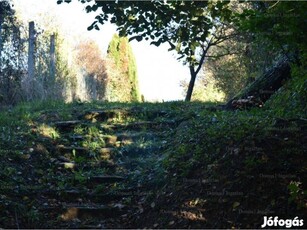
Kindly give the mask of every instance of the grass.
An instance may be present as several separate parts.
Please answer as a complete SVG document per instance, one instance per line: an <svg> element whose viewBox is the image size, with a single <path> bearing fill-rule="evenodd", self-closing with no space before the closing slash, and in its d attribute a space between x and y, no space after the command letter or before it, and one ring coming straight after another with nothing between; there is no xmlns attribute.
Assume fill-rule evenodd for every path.
<svg viewBox="0 0 307 230"><path fill-rule="evenodd" d="M38 187L42 190L47 189L63 194L65 190L75 186L81 191L91 175L126 172L132 185L142 184L149 189L155 188L155 193L147 191L149 195L143 206L151 210L144 210L143 217L135 223L142 227L153 227L156 223L149 225L153 219L160 221L159 226L164 226L173 221L172 217L159 218L159 213L154 213L152 206L160 206L165 213L170 212L161 198L155 200L158 195L162 198L166 194L173 194L166 199L172 199L174 203L183 208L187 201L195 208L206 205L217 212L221 209L253 208L236 197L228 197L223 206L216 205L216 197L205 197L200 192L204 188L200 188L192 194L184 182L195 181L216 181L215 187L222 190L230 187L240 194L246 194L245 198L252 203L251 188L260 196L261 189L268 194L268 198L257 199L259 211L265 209L265 205L271 203L270 209L278 213L278 208L288 202L292 205L290 209L295 214L303 205L305 185L300 179L306 170L303 160L303 127L296 121L303 117L304 111L296 109L297 116L292 112L288 115L271 101L264 108L245 111L226 111L212 108L219 104L198 102L136 103L105 103L101 102L83 103L64 103L56 100L48 102L24 103L5 111L0 111L0 155L3 159L0 165L1 186L0 217L1 226L16 227L16 212L24 227L43 227L44 216L36 207L42 204L31 195ZM86 165L90 158L78 152L73 147L78 145L87 148L98 163L99 149L107 146L104 138L116 135L116 131L106 131L101 127L106 124L89 120L74 128L69 134L81 136L83 139L72 142L53 125L57 121L77 120L80 115L93 110L114 110L133 111L129 116L120 114L106 123L119 124L126 124L143 121L155 121L160 122L172 120L178 125L174 127L161 127L159 141L141 139L122 147L114 154L109 154L103 161L110 162L119 159L132 160L128 169L121 168L114 171L101 168L94 168L88 171L83 166L78 169L71 168L61 172L61 166L51 164L56 160L54 154L58 154L55 146L65 143L73 146L66 155L79 165ZM282 181L272 181L274 186L258 176L262 173L264 175L294 175L294 178L287 178ZM116 188L101 185L95 188L95 192L105 192ZM207 227L212 227L212 223L218 220L218 216L208 215ZM248 221L237 216L242 223L239 227L248 227ZM222 221L219 226L229 228L234 226ZM225 218L229 221L234 221L229 211ZM128 197L125 202L129 204L134 200ZM145 133L152 130L146 127L141 132ZM192 225L173 225L177 227L188 227ZM255 183L251 183L250 177L256 178ZM219 194L215 191L210 191L206 194ZM49 221L49 228L55 220ZM18 186L24 190L13 189ZM288 122L289 117L295 121ZM26 186L31 183L32 189ZM197 223L191 227L199 227ZM253 217L249 220L257 221ZM280 96L275 96L280 100Z"/></svg>

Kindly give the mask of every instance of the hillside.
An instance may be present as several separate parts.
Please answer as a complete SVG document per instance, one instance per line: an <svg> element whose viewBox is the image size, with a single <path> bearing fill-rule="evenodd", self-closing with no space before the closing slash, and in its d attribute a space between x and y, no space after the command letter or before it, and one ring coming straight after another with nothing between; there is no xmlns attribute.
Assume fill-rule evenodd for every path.
<svg viewBox="0 0 307 230"><path fill-rule="evenodd" d="M297 217L303 220L306 216L306 209L306 131L307 121L301 114L278 116L270 107L266 107L244 111L223 111L220 106L211 104L175 102L153 104L149 103L124 104L112 103L72 103L51 102L43 103L23 104L10 109L2 109L0 116L0 153L2 157L0 171L1 184L0 217L0 226L4 228L200 228L259 228L263 222L263 216L275 216L286 219Z"/></svg>
<svg viewBox="0 0 307 230"><path fill-rule="evenodd" d="M57 0L47 5L35 0L0 0L0 228L57 229L153 228L162 229L217 229L306 228L307 209L306 188L307 98L306 37L305 29L307 2L272 1L75 1L89 18L77 13L78 7L70 0ZM148 103L149 97L164 100L168 98L183 98L180 89L184 90L185 102ZM225 100L225 104L209 103L209 101ZM105 38L117 31L110 42ZM148 48L149 44L157 47L158 52ZM132 45L137 51L133 56ZM163 57L176 58L169 61Z"/></svg>

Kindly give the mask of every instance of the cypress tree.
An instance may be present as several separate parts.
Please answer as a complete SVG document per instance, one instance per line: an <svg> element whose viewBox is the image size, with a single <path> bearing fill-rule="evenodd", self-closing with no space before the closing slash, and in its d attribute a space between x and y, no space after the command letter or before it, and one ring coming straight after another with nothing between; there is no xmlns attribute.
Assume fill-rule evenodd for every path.
<svg viewBox="0 0 307 230"><path fill-rule="evenodd" d="M112 63L113 65L111 69L112 72L109 71L108 77L109 79L109 85L108 85L111 97L116 100L123 101L140 101L140 95L138 83L137 70L136 61L131 47L128 41L127 37L119 37L116 33L112 39L109 45L108 50L108 58ZM116 72L117 74L113 74Z"/></svg>

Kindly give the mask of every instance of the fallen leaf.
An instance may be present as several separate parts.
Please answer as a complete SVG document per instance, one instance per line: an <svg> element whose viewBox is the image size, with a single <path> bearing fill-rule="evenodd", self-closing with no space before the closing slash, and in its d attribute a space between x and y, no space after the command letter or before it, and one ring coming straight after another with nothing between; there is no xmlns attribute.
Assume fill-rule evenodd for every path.
<svg viewBox="0 0 307 230"><path fill-rule="evenodd" d="M234 202L233 205L233 209L236 209L239 205L240 207L240 203L238 202Z"/></svg>

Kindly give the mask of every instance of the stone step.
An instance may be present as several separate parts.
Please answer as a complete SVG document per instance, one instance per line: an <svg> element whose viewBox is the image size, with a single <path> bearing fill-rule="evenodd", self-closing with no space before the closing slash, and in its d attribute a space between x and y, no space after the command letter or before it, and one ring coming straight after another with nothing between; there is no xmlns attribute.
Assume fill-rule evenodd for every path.
<svg viewBox="0 0 307 230"><path fill-rule="evenodd" d="M78 120L73 120L69 121L60 121L56 122L53 124L59 131L63 132L67 132L71 131L78 125L82 124L82 121Z"/></svg>
<svg viewBox="0 0 307 230"><path fill-rule="evenodd" d="M68 135L68 139L69 139L73 141L82 141L86 138L82 135L70 134Z"/></svg>
<svg viewBox="0 0 307 230"><path fill-rule="evenodd" d="M52 158L51 163L58 166L58 169L69 169L80 170L78 169L87 170L92 170L96 168L102 168L106 169L111 170L111 172L115 171L118 166L119 165L115 164L112 160L89 160L83 163L76 163L73 161L69 160L65 157L68 161L62 161L55 158Z"/></svg>
<svg viewBox="0 0 307 230"><path fill-rule="evenodd" d="M88 111L84 114L80 115L78 118L80 119L94 121L106 122L110 122L117 118L117 119L121 119L127 117L129 113L128 111L120 109L113 109L111 110L94 110Z"/></svg>
<svg viewBox="0 0 307 230"><path fill-rule="evenodd" d="M107 202L120 200L125 197L139 196L139 194L132 192L127 192L115 191L112 193L98 193L94 192L87 195L89 196L92 201L104 202L108 203Z"/></svg>
<svg viewBox="0 0 307 230"><path fill-rule="evenodd" d="M102 159L109 159L113 153L114 154L116 152L115 148L109 147L103 147L96 150L94 155L88 148L77 146L71 146L57 145L56 148L58 154L61 155L65 155L67 159L71 159L74 154L79 155L81 155L90 158L94 157ZM112 140L109 142L113 144Z"/></svg>
<svg viewBox="0 0 307 230"><path fill-rule="evenodd" d="M150 132L130 131L123 131L125 132L120 132L113 134L100 134L100 137L104 139L107 143L110 142L113 144L118 141L123 142L133 142L141 138L144 139L149 140L156 136L159 136L160 134L156 132ZM64 138L65 136L67 140L70 140L74 142L81 141L82 141L87 138L86 137L82 135L63 135Z"/></svg>
<svg viewBox="0 0 307 230"><path fill-rule="evenodd" d="M61 154L72 153L84 155L84 154L88 153L88 149L84 147L76 146L70 146L58 145L57 144L56 149L60 155Z"/></svg>
<svg viewBox="0 0 307 230"><path fill-rule="evenodd" d="M71 188L59 190L57 189L46 189L38 191L34 190L27 190L29 191L19 193L18 196L22 197L25 196L31 197L35 197L43 195L44 198L53 199L55 198L60 201L71 202L80 202L80 200L89 200L93 202L104 202L104 204L112 203L120 200L125 197L139 196L146 194L138 191L134 191L134 189L114 189L110 190L110 187L106 186L103 191L95 191L95 187L91 189L83 187L82 189L78 188Z"/></svg>
<svg viewBox="0 0 307 230"><path fill-rule="evenodd" d="M107 183L112 183L119 182L125 180L125 178L120 176L108 175L100 175L98 176L92 176L89 178L88 179L88 183L96 184Z"/></svg>
<svg viewBox="0 0 307 230"><path fill-rule="evenodd" d="M101 159L104 160L108 160L112 158L112 154L113 156L116 152L115 148L107 147L99 149L99 152L98 150Z"/></svg>
<svg viewBox="0 0 307 230"><path fill-rule="evenodd" d="M100 204L94 204L90 203L88 204L84 203L86 204L67 204L63 205L63 211L60 216L62 220L67 221L69 221L77 219L81 220L84 219L102 217L113 218L122 215L127 212L127 207L121 204L113 205L115 206L109 206Z"/></svg>
<svg viewBox="0 0 307 230"><path fill-rule="evenodd" d="M164 128L174 127L177 126L177 122L173 120L169 120L167 121L163 121L159 122L155 121L144 121L136 122L125 124L105 124L101 125L102 129L106 131L128 130L141 131L149 129L156 130L160 130Z"/></svg>
<svg viewBox="0 0 307 230"><path fill-rule="evenodd" d="M78 117L78 119L83 120L97 121L104 122L111 122L116 119L117 119L121 120L130 117L145 117L149 120L152 120L159 117L168 117L169 115L166 111L148 110L141 109L137 108L132 108L130 109L121 109L101 110L91 110L86 112Z"/></svg>
<svg viewBox="0 0 307 230"><path fill-rule="evenodd" d="M94 187L93 191L81 191L77 189L67 189L63 191L60 192L56 191L52 194L51 195L58 194L67 201L75 201L81 198L87 200L89 200L97 202L103 202L107 204L107 203L117 201L123 198L123 197L138 196L141 194L136 192L130 191L121 190L109 192L102 191L96 192Z"/></svg>
<svg viewBox="0 0 307 230"><path fill-rule="evenodd" d="M158 135L152 132L148 133L150 132L145 133L143 132L126 132L122 133L118 133L113 135L103 135L102 137L105 141L107 146L113 146L120 147L118 146L128 145L133 143L139 140L146 141L152 140L155 139Z"/></svg>
<svg viewBox="0 0 307 230"><path fill-rule="evenodd" d="M150 132L124 132L126 133L121 133L117 134L118 141L131 143L141 139L145 141L154 139L157 135L156 133Z"/></svg>

